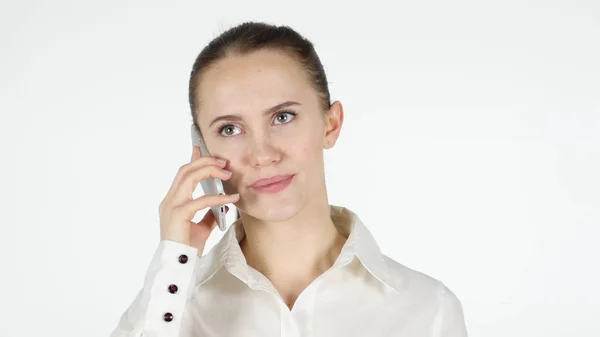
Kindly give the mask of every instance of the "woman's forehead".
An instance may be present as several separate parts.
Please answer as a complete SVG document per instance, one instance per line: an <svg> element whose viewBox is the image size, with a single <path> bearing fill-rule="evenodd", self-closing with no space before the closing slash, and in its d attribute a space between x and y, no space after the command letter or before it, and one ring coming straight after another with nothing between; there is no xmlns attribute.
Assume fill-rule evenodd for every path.
<svg viewBox="0 0 600 337"><path fill-rule="evenodd" d="M286 55L281 53L262 51L240 56L230 56L217 62L207 69L201 77L197 94L200 110L207 115L232 113L237 114L247 110L263 109L289 100L300 102L310 100L310 95L314 95L307 75L298 62Z"/></svg>

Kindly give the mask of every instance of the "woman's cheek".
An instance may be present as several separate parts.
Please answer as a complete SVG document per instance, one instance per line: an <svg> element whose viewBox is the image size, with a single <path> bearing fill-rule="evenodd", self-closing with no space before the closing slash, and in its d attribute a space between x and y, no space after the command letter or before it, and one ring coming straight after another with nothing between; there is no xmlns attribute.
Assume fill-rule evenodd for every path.
<svg viewBox="0 0 600 337"><path fill-rule="evenodd" d="M216 151L214 153L221 158L226 159L230 162L237 162L244 150L245 142L241 139L236 139L241 136L237 136L235 137L231 137L231 139L227 138L222 139L215 146Z"/></svg>
<svg viewBox="0 0 600 337"><path fill-rule="evenodd" d="M238 192L237 189L234 184L230 181L223 181L223 185L225 193L226 194L228 195L233 194Z"/></svg>

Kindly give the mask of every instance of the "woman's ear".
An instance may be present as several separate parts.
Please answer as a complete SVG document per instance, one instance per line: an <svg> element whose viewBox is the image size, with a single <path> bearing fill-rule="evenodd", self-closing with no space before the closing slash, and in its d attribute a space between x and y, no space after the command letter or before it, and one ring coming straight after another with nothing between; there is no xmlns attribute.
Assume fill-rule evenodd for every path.
<svg viewBox="0 0 600 337"><path fill-rule="evenodd" d="M326 114L325 118L326 126L325 130L323 148L328 149L334 146L340 134L344 118L343 106L340 101L336 101L331 104L329 109Z"/></svg>

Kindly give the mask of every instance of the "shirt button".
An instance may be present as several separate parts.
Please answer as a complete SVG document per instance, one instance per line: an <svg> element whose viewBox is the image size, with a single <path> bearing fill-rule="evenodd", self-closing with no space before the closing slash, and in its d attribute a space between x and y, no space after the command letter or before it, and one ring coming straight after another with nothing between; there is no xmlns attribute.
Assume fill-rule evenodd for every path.
<svg viewBox="0 0 600 337"><path fill-rule="evenodd" d="M171 322L173 319L173 315L170 313L168 312L164 314L163 319L167 322Z"/></svg>
<svg viewBox="0 0 600 337"><path fill-rule="evenodd" d="M183 254L179 256L179 262L183 264L187 263L188 259L187 255Z"/></svg>
<svg viewBox="0 0 600 337"><path fill-rule="evenodd" d="M174 284L171 284L168 289L170 293L174 294L178 291L178 287Z"/></svg>

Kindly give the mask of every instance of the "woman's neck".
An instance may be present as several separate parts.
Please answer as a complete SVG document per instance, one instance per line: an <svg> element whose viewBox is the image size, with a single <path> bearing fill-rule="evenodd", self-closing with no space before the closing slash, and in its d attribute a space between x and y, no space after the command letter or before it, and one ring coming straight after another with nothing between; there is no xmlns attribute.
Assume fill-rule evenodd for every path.
<svg viewBox="0 0 600 337"><path fill-rule="evenodd" d="M252 218L248 219L242 218L245 234L244 239L239 243L248 264L268 278L287 302L293 301L300 292L317 277L333 265L341 250L346 238L338 232L330 216L329 204L321 202L317 205L310 203L294 217L284 222L270 223Z"/></svg>

